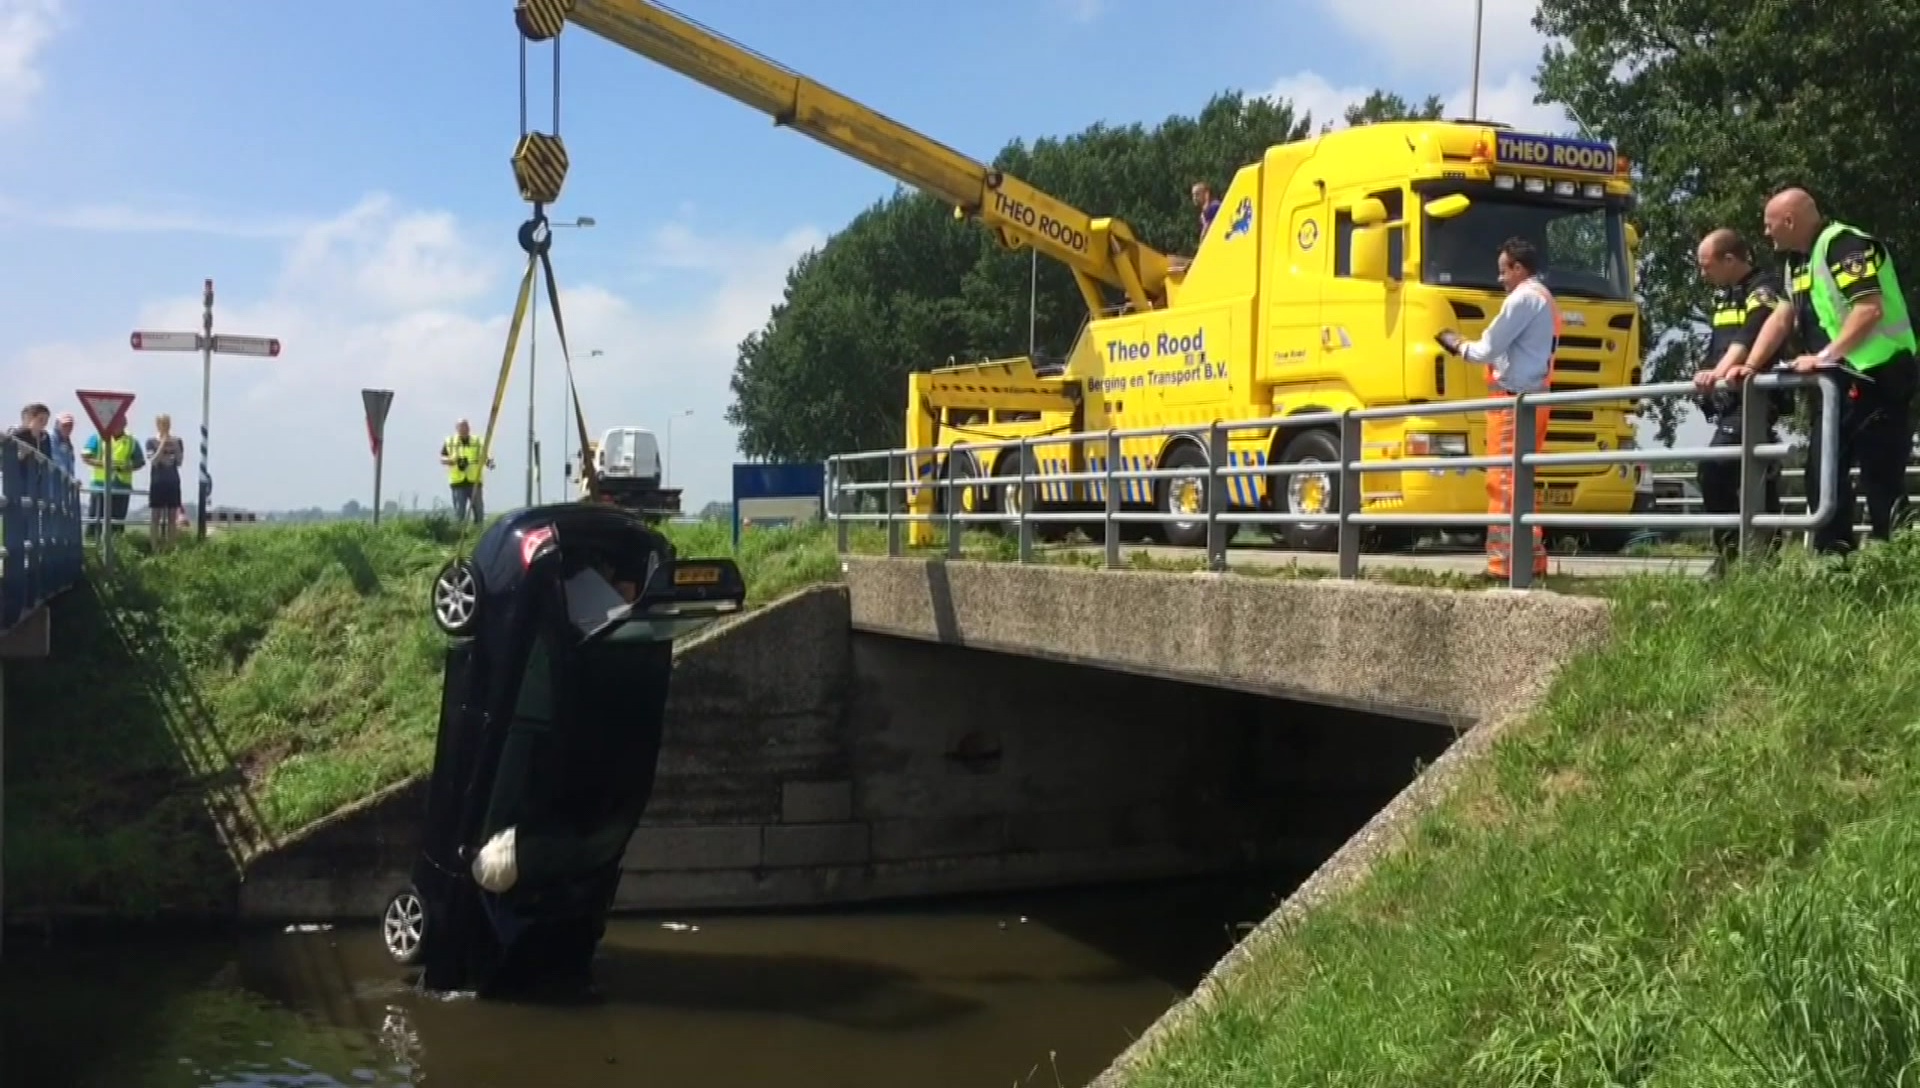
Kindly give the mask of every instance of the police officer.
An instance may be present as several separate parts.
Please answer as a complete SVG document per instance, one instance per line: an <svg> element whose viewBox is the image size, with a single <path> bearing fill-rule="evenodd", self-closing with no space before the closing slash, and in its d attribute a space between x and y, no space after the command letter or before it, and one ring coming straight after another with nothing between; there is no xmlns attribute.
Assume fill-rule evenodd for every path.
<svg viewBox="0 0 1920 1088"><path fill-rule="evenodd" d="M1765 207L1765 228L1770 239L1787 257L1787 285L1793 304L1776 310L1753 351L1759 357L1774 351L1800 328L1811 351L1793 359L1794 370L1805 373L1829 368L1841 381L1843 396L1836 449L1838 455L1836 501L1832 517L1813 531L1813 545L1818 552L1844 554L1854 549L1852 469L1857 465L1867 501L1871 537L1884 540L1907 518L1906 471L1914 440L1909 410L1920 378L1915 335L1893 257L1883 242L1850 225L1824 218L1808 192L1791 187L1776 194ZM1818 504L1818 457L1823 438L1817 413L1807 479L1810 503Z"/></svg>
<svg viewBox="0 0 1920 1088"><path fill-rule="evenodd" d="M1709 232L1697 247L1696 260L1702 278L1714 288L1711 333L1706 352L1707 367L1695 374L1696 402L1714 428L1711 446L1739 446L1742 441L1741 393L1737 388L1717 387L1723 383L1735 387L1748 376L1771 365L1775 360L1756 356L1751 350L1775 309L1787 305L1779 276L1754 267L1749 245L1735 230L1723 228ZM1740 461L1714 460L1700 463L1696 476L1706 513L1737 513L1740 499ZM1778 391L1769 391L1766 396L1766 432L1755 444L1776 441L1775 424L1790 408L1790 399ZM1737 555L1737 530L1715 529L1712 534L1719 570ZM1763 509L1768 513L1780 512L1778 474L1769 467L1766 474Z"/></svg>

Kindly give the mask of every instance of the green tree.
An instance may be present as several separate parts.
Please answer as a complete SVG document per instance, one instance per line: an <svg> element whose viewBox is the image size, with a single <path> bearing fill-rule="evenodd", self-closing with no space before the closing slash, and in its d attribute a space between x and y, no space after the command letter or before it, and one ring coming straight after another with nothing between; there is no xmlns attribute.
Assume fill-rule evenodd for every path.
<svg viewBox="0 0 1920 1088"><path fill-rule="evenodd" d="M1347 106L1343 118L1347 125L1355 127L1366 124L1386 121L1442 119L1445 112L1445 101L1438 96L1430 95L1416 106L1396 93L1376 89L1360 102ZM1331 130L1334 122L1329 121L1321 127L1322 134Z"/></svg>
<svg viewBox="0 0 1920 1088"><path fill-rule="evenodd" d="M797 262L765 326L741 342L732 381L735 398L727 419L740 428L742 452L750 456L808 458L902 441L907 373L947 363L1024 354L1028 349L1030 284L1036 268L1028 251L1005 251L979 226L953 219L952 209L918 193L900 192L864 211L820 249ZM1171 117L1153 127L1096 125L1073 136L1009 144L993 164L1092 214L1118 216L1149 244L1170 252L1192 251L1199 225L1188 191L1201 179L1223 192L1238 168L1256 160L1270 146L1310 134L1289 104L1231 94L1214 97L1195 117ZM1041 259L1032 309L1033 339L1040 357L1064 357L1086 320L1086 307L1066 267Z"/></svg>
<svg viewBox="0 0 1920 1088"><path fill-rule="evenodd" d="M1552 39L1540 72L1540 100L1562 104L1592 134L1613 139L1634 164L1643 237L1640 286L1647 314L1648 378L1668 381L1692 373L1701 362L1707 289L1697 280L1693 252L1698 239L1714 227L1730 226L1745 234L1765 262L1772 258L1761 229L1761 211L1768 195L1789 183L1808 187L1825 212L1883 236L1897 253L1912 253L1920 238L1920 206L1910 198L1910 148L1920 143L1920 112L1912 108L1920 76L1910 57L1920 37L1920 7L1909 0L1756 0L1742 5L1619 3L1614 0L1542 0L1534 25ZM1671 438L1679 408L1668 403L1660 420L1663 438Z"/></svg>

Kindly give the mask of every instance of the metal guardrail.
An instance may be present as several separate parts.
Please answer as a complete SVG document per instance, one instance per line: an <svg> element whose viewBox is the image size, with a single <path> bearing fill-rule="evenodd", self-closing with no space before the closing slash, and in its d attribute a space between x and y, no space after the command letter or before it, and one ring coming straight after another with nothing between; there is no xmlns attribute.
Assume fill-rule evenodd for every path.
<svg viewBox="0 0 1920 1088"><path fill-rule="evenodd" d="M1364 527L1507 527L1515 544L1508 583L1516 589L1532 585L1532 563L1523 560L1534 527L1736 529L1743 557L1760 547L1760 530L1810 530L1832 511L1840 398L1832 376L1771 373L1757 376L1740 386L1744 427L1741 445L1553 452L1535 452L1539 407L1697 395L1691 381L1315 413L1186 426L1033 436L926 448L861 451L827 458L825 506L828 518L838 523L838 547L844 555L852 522L881 522L887 526L887 555L901 555L903 526L918 522L945 525L949 558L959 558L962 527L981 522L1016 524L1020 562L1031 562L1035 524L1101 522L1108 568L1122 567L1119 525L1205 522L1208 567L1224 572L1231 525L1336 525L1339 577L1358 578ZM1535 468L1659 463L1737 459L1741 466L1741 501L1737 514L1541 513L1535 509ZM1764 514L1765 463L1786 458L1792 447L1784 442L1756 443L1766 435L1766 400L1755 391L1817 386L1822 416L1821 503L1817 510L1802 515ZM1512 471L1514 500L1512 514L1473 512L1420 514L1362 512L1361 478L1366 473L1491 468ZM1462 415L1492 410L1514 412L1515 452L1510 456L1445 456L1363 461L1362 423L1375 420ZM1300 473L1326 473L1336 478L1339 498L1333 513L1298 514L1269 510L1226 510L1227 479L1290 476ZM1229 440L1235 432L1276 430L1324 428L1338 433L1338 463L1228 464ZM1172 479L1203 481L1206 499L1202 516L1122 509L1119 484ZM1204 442L1207 464L1192 468L1120 469L1122 439L1173 436ZM1104 468L1080 472L1033 471L1032 447L1105 443ZM1080 482L1103 484L1104 510L1032 511L1039 486ZM1020 499L1012 511L962 512L960 498L966 487L1000 487L1017 486ZM1019 449L1016 475L959 475L957 466L981 461L955 453ZM913 513L911 495L927 488L945 489L944 512ZM886 510L861 514L850 509L861 493L882 492ZM852 466L884 461L884 482L858 482ZM936 465L933 483L920 477L918 464Z"/></svg>
<svg viewBox="0 0 1920 1088"><path fill-rule="evenodd" d="M0 436L0 633L12 629L18 622L78 581L83 569L82 516L84 508L79 482L38 450L11 435Z"/></svg>
<svg viewBox="0 0 1920 1088"><path fill-rule="evenodd" d="M1780 501L1782 513L1805 508L1807 504L1806 494L1786 494L1784 486L1788 480L1804 480L1806 473L1804 468L1795 467L1779 469L1779 481L1783 485ZM1858 485L1859 469L1853 466L1848 473L1855 482L1853 532L1863 535L1871 530L1871 524L1866 520L1867 504L1864 492ZM1673 509L1682 512L1693 512L1702 507L1702 499L1684 496L1658 496L1652 501L1656 508ZM1648 482L1657 488L1657 484L1697 484L1696 472L1662 472L1649 474ZM1910 488L1912 478L1920 473L1920 459L1909 464L1906 471ZM1910 506L1920 511L1920 491L1910 490L1907 497Z"/></svg>

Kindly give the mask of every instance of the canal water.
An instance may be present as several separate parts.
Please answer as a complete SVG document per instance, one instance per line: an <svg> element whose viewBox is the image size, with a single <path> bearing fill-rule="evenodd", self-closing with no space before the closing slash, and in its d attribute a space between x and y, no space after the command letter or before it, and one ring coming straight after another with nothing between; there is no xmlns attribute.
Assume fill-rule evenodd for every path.
<svg viewBox="0 0 1920 1088"><path fill-rule="evenodd" d="M613 1085L820 1088L1084 1085L1181 996L1306 874L1292 874L1044 893L820 914L740 914L616 919L597 964L603 1000L582 1007L545 1007L429 998L414 992L386 958L374 926L201 940L125 941L48 949L21 933L8 939L0 1005L5 1014L1 1084L11 1088L231 1088L366 1086L600 1088Z"/></svg>

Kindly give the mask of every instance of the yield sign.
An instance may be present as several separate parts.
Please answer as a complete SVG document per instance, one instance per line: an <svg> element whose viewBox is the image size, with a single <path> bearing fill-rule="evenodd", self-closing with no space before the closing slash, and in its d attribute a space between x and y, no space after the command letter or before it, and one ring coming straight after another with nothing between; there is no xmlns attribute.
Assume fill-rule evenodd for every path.
<svg viewBox="0 0 1920 1088"><path fill-rule="evenodd" d="M392 390L363 389L362 394L367 428L372 452L376 457L380 454L383 442L384 428L394 394Z"/></svg>
<svg viewBox="0 0 1920 1088"><path fill-rule="evenodd" d="M135 398L134 393L84 390L76 390L76 394L98 434L109 435L125 424L128 411Z"/></svg>

